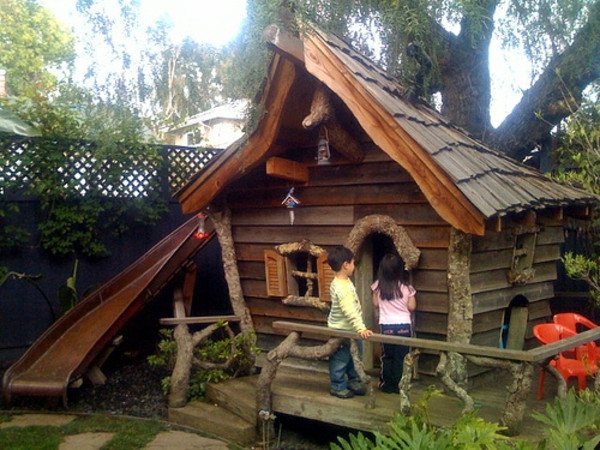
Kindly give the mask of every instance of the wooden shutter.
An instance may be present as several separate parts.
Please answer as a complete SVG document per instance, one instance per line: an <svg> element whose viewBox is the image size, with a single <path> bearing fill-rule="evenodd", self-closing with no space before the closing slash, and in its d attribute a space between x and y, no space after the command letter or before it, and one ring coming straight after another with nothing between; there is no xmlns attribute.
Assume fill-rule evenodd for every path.
<svg viewBox="0 0 600 450"><path fill-rule="evenodd" d="M288 293L286 278L285 257L278 253L272 250L264 250L264 256L266 280L267 295L277 297L286 297Z"/></svg>
<svg viewBox="0 0 600 450"><path fill-rule="evenodd" d="M335 275L335 273L327 262L327 254L325 254L320 256L317 260L317 270L318 278L319 296L320 300L325 301L330 301L330 285Z"/></svg>

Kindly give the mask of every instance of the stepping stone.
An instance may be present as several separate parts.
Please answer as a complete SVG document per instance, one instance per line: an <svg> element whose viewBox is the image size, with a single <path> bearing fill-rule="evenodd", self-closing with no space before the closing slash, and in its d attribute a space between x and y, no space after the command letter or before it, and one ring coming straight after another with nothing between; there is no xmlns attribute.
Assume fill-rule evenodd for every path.
<svg viewBox="0 0 600 450"><path fill-rule="evenodd" d="M88 432L74 435L70 435L65 438L63 442L59 445L58 450L99 450L100 448L114 437L115 433L101 432Z"/></svg>
<svg viewBox="0 0 600 450"><path fill-rule="evenodd" d="M0 428L18 427L41 426L62 426L68 424L77 417L73 415L51 414L26 414L22 415L13 415L11 421L0 423Z"/></svg>
<svg viewBox="0 0 600 450"><path fill-rule="evenodd" d="M170 450L174 449L181 450L192 450L196 449L211 450L227 450L229 449L228 445L221 441L200 436L196 434L179 431L170 431L168 432L161 432L144 448L150 450Z"/></svg>

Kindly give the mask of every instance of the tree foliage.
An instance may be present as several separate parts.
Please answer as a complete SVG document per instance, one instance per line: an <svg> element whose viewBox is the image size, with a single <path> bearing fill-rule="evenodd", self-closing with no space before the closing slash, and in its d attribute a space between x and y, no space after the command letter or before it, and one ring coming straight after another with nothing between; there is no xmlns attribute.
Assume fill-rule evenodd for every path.
<svg viewBox="0 0 600 450"><path fill-rule="evenodd" d="M409 88L422 67L409 51L410 43L415 44L431 61L432 70L424 75L424 98L430 100L433 94L440 94L441 111L453 122L490 145L522 160L533 148L538 147L548 138L552 129L579 106L585 88L600 76L600 2L596 0L555 0L533 1L511 0L476 0L458 1L436 0L373 0L362 2L311 0L298 0L293 3L296 18L315 23L320 27L337 33L374 58L392 75L398 77ZM491 124L490 113L492 76L489 68L490 46L493 38L499 40L506 48L523 50L530 60L531 84L511 114L495 129ZM261 80L258 71L264 60L261 56L251 56L255 40L269 23L290 24L289 8L281 8L282 2L273 0L248 0L248 27L237 44L243 49L236 52L238 67L246 67L255 83ZM565 102L565 91L571 95Z"/></svg>
<svg viewBox="0 0 600 450"><path fill-rule="evenodd" d="M107 98L73 83L69 76L57 79L53 71L60 62L71 61L73 36L62 29L49 13L32 0L11 0L0 4L0 14L11 20L0 20L0 36L6 36L10 49L9 55L0 54L7 73L7 83L11 89L8 97L0 100L0 105L39 129L44 138L27 141L10 135L2 140L5 146L0 153L2 194L17 190L40 199L39 245L51 254L58 256L77 255L100 257L108 252L102 238L107 234L124 233L124 224L133 222L154 223L165 209L165 202L161 195L158 177L163 162L159 147L149 145L147 128L138 108L130 101L125 88L115 91L115 95ZM0 206L0 235L5 235L15 244L24 242L23 229L7 220L10 206L3 197ZM126 185L134 183L149 183L144 192L127 192ZM21 74L23 66L32 68ZM46 28L46 34L38 33L41 28ZM13 28L18 26L17 35Z"/></svg>
<svg viewBox="0 0 600 450"><path fill-rule="evenodd" d="M58 80L52 69L67 68L73 63L75 56L73 35L44 8L40 6L36 0L3 0L0 4L0 69L6 69L7 89L10 94L17 96L27 96L33 98L46 94L54 88Z"/></svg>

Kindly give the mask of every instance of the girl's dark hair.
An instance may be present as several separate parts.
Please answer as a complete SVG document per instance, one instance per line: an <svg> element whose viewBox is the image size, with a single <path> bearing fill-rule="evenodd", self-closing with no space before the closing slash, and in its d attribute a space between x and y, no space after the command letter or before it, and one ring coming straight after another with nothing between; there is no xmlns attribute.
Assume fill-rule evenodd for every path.
<svg viewBox="0 0 600 450"><path fill-rule="evenodd" d="M379 295L382 300L391 300L395 298L402 298L402 293L400 287L400 285L404 283L404 274L402 261L397 255L387 253L389 254L384 255L380 262L377 275Z"/></svg>

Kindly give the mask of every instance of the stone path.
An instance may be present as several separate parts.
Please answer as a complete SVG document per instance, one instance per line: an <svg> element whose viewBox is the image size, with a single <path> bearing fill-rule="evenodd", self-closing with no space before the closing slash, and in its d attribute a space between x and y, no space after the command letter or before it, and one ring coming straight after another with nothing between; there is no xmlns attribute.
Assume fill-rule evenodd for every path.
<svg viewBox="0 0 600 450"><path fill-rule="evenodd" d="M158 434L144 449L153 450L165 450L169 449L186 450L202 449L207 450L228 450L229 446L220 440L203 437L195 433L182 431L166 431ZM48 414L24 414L22 415L14 415L11 421L0 423L0 428L37 426L64 426L73 420L78 416L72 415ZM97 450L113 438L114 433L102 432L89 432L67 436L59 446L59 450Z"/></svg>

